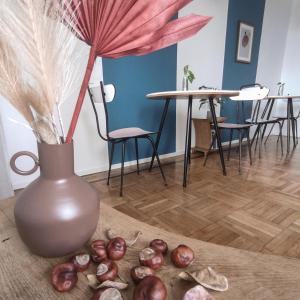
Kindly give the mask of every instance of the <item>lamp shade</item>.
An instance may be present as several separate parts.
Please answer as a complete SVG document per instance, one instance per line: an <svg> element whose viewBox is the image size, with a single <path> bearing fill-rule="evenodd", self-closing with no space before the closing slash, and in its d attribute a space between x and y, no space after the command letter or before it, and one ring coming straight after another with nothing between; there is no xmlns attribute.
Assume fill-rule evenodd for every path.
<svg viewBox="0 0 300 300"><path fill-rule="evenodd" d="M89 83L89 89L95 103L103 103L103 99L101 89L100 82L96 82L98 83ZM105 101L107 102L111 102L114 100L115 94L115 88L113 84L107 84L109 85L104 85Z"/></svg>

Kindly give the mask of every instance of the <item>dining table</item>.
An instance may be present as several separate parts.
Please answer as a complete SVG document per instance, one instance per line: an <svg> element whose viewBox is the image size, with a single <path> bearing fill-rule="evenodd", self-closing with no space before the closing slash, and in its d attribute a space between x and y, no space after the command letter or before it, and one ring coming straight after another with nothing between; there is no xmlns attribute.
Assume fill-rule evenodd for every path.
<svg viewBox="0 0 300 300"><path fill-rule="evenodd" d="M240 91L232 90L224 90L206 89L197 90L167 91L150 93L146 97L152 100L164 100L165 102L164 108L162 113L158 132L155 146L157 150L158 148L164 126L165 120L167 115L169 104L171 100L188 101L187 108L186 128L185 141L184 162L183 179L183 187L187 187L188 166L191 160L191 146L192 124L192 105L194 100L208 101L212 119L213 126L216 136L218 151L222 167L223 175L226 176L226 170L220 132L218 127L218 123L215 108L214 100L220 98L238 96ZM150 171L152 167L154 160L154 155L153 153L150 167Z"/></svg>
<svg viewBox="0 0 300 300"><path fill-rule="evenodd" d="M266 97L267 101L267 103L263 112L262 117L263 119L265 116L268 121L272 116L273 109L275 101L280 100L287 100L287 149L287 153L290 153L290 138L291 132L292 130L293 144L295 148L299 139L296 136L296 128L294 120L295 120L294 109L294 101L300 99L300 96L296 95L272 95ZM264 136L266 129L267 126L265 126L263 132L263 136Z"/></svg>

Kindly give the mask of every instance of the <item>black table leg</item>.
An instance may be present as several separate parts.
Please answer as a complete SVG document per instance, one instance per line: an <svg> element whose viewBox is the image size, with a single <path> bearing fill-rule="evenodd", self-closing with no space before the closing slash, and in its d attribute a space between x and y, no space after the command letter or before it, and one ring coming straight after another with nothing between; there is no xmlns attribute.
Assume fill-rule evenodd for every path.
<svg viewBox="0 0 300 300"><path fill-rule="evenodd" d="M267 102L267 103L264 108L263 112L261 116L261 119L264 119L265 116L268 111L268 116L266 118L268 121L270 116L271 110L268 110L269 107L272 101L270 98ZM264 127L263 131L263 135L261 136L264 136L267 126L267 124L265 124Z"/></svg>
<svg viewBox="0 0 300 300"><path fill-rule="evenodd" d="M294 114L293 103L292 99L289 98L288 101L290 101L290 114L292 125L293 142L294 148L296 147L296 131L294 119Z"/></svg>
<svg viewBox="0 0 300 300"><path fill-rule="evenodd" d="M262 113L262 117L263 119L267 111L267 115L266 120L270 120L271 115L275 100L276 99L270 99L267 105L266 106L266 111L264 111L263 115ZM264 127L262 134L262 139L264 138L265 132L268 124L265 124ZM269 107L269 109L267 108ZM268 112L267 110L268 109Z"/></svg>
<svg viewBox="0 0 300 300"><path fill-rule="evenodd" d="M290 100L292 99L288 99L287 108L287 153L291 152L290 151L290 135L291 117L290 113L291 115L291 110L290 108L291 102Z"/></svg>
<svg viewBox="0 0 300 300"><path fill-rule="evenodd" d="M210 109L212 117L214 128L217 140L218 149L222 166L223 174L225 177L226 175L226 170L224 158L224 154L223 152L221 139L220 132L218 126L217 119L215 111L214 102L214 98L212 97L209 98Z"/></svg>
<svg viewBox="0 0 300 300"><path fill-rule="evenodd" d="M158 148L162 132L164 125L168 110L170 101L170 98L167 98L165 102L165 104L161 119L159 129L156 140L155 145L156 151L158 151ZM149 171L153 170L152 169L155 157L155 153L153 151L151 162L150 164Z"/></svg>
<svg viewBox="0 0 300 300"><path fill-rule="evenodd" d="M184 168L183 183L183 187L186 187L188 171L189 157L191 149L190 150L191 146L190 142L191 138L191 123L192 109L192 105L193 97L189 95L188 104L187 118L186 129L185 145L184 162Z"/></svg>
<svg viewBox="0 0 300 300"><path fill-rule="evenodd" d="M190 165L191 161L191 144L192 128L192 106L190 110L189 123L190 121L189 128L190 128L189 137L188 144L189 142L188 149L189 147L188 158L188 162Z"/></svg>
<svg viewBox="0 0 300 300"><path fill-rule="evenodd" d="M253 136L250 145L251 143L251 148L252 146L255 141L258 134L258 127L257 125Z"/></svg>

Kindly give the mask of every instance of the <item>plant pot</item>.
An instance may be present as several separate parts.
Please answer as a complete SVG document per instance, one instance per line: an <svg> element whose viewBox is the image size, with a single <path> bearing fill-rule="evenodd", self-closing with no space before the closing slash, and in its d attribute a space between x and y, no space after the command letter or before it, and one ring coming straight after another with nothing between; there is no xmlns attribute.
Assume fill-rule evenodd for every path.
<svg viewBox="0 0 300 300"><path fill-rule="evenodd" d="M11 160L11 167L17 173L23 175L30 175L40 166L40 176L28 186L24 189L17 199L14 211L16 225L21 238L33 253L46 257L54 257L63 256L69 253L79 250L91 237L96 229L99 217L99 202L97 192L86 182L74 173L74 160L73 143L68 144L52 145L41 143L38 146L39 160L30 152L20 152L14 155ZM23 154L32 157L35 162L34 168L28 172L19 170L15 164L16 159Z"/></svg>
<svg viewBox="0 0 300 300"><path fill-rule="evenodd" d="M187 77L185 75L183 78L183 88L182 86L183 90L184 91L188 91L189 89L189 82Z"/></svg>

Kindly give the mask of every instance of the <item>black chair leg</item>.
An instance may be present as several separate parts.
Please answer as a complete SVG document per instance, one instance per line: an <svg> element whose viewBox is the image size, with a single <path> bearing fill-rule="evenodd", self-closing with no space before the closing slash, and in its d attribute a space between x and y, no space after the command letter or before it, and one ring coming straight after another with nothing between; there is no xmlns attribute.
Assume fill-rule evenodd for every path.
<svg viewBox="0 0 300 300"><path fill-rule="evenodd" d="M295 119L295 123L296 133L296 144L298 144L298 124L297 119Z"/></svg>
<svg viewBox="0 0 300 300"><path fill-rule="evenodd" d="M281 153L283 157L283 140L282 136L283 122L282 124L279 122L278 121L279 127L279 135L278 139L280 139L281 149Z"/></svg>
<svg viewBox="0 0 300 300"><path fill-rule="evenodd" d="M158 165L163 179L165 185L167 185L166 179L162 168L161 165L158 153L157 152L153 139L149 136L147 137L146 137L150 142L152 146L153 150L153 152L157 160Z"/></svg>
<svg viewBox="0 0 300 300"><path fill-rule="evenodd" d="M124 172L124 168L125 152L126 142L125 140L122 144L122 155L121 170L121 180L120 193L120 197L124 196L123 195L123 182Z"/></svg>
<svg viewBox="0 0 300 300"><path fill-rule="evenodd" d="M209 154L209 153L211 150L216 140L216 134L214 134L213 137L210 147L207 153L206 153L203 165L205 167L206 165Z"/></svg>
<svg viewBox="0 0 300 300"><path fill-rule="evenodd" d="M229 146L228 150L227 161L231 160L230 159L231 146L232 142L233 135L233 131L234 130L230 129L230 135Z"/></svg>
<svg viewBox="0 0 300 300"><path fill-rule="evenodd" d="M271 128L265 140L264 144L266 144L274 128L275 124L276 123L273 123Z"/></svg>
<svg viewBox="0 0 300 300"><path fill-rule="evenodd" d="M112 163L114 152L114 145L115 147L114 143L111 143L111 151L109 161L109 168L107 181L107 185L109 185L110 181L111 169Z"/></svg>
<svg viewBox="0 0 300 300"><path fill-rule="evenodd" d="M262 153L262 142L263 138L262 131L262 126L260 126L259 133L260 138L259 139L259 159L261 159Z"/></svg>
<svg viewBox="0 0 300 300"><path fill-rule="evenodd" d="M138 144L138 140L139 139L135 138L135 143L136 157L137 168L137 172L138 176L140 174L139 165L139 153Z"/></svg>
<svg viewBox="0 0 300 300"><path fill-rule="evenodd" d="M285 121L286 120L282 120L281 127L282 128L283 128ZM280 135L278 135L277 142L277 144L280 140Z"/></svg>
<svg viewBox="0 0 300 300"><path fill-rule="evenodd" d="M295 148L298 143L298 128L297 119L295 118L293 119L294 127L294 131L295 141L294 146Z"/></svg>
<svg viewBox="0 0 300 300"><path fill-rule="evenodd" d="M252 156L251 149L250 134L250 128L248 128L247 131L247 141L249 156L250 161L250 165L252 165Z"/></svg>
<svg viewBox="0 0 300 300"><path fill-rule="evenodd" d="M242 130L242 142L244 138L244 132ZM239 148L237 146L236 150L237 154L239 152Z"/></svg>
<svg viewBox="0 0 300 300"><path fill-rule="evenodd" d="M239 174L241 174L241 164L242 148L242 131L240 128L239 133Z"/></svg>
<svg viewBox="0 0 300 300"><path fill-rule="evenodd" d="M260 139L260 125L258 125L257 130L256 141L254 151L256 152L257 147L259 139Z"/></svg>

